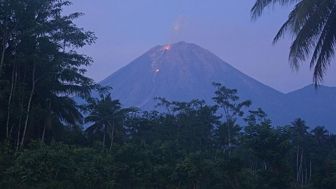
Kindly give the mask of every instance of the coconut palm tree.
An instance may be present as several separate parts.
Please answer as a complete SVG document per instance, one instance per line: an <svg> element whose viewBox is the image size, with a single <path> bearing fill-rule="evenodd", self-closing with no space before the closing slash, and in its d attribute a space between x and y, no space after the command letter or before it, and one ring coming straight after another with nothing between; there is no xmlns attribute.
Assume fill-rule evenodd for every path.
<svg viewBox="0 0 336 189"><path fill-rule="evenodd" d="M305 165L306 158L307 152L307 146L308 128L306 125L305 121L299 118L293 121L290 127L290 133L291 131L293 145L296 146L296 178L297 184L303 185L307 183L304 176L305 172L304 171L308 169L304 167Z"/></svg>
<svg viewBox="0 0 336 189"><path fill-rule="evenodd" d="M293 41L290 48L289 60L294 69L298 69L301 63L307 61L305 60L310 59L310 68L314 69L313 80L316 85L322 81L326 71L328 68L335 52L334 48L336 40L336 0L256 0L256 2L251 10L252 14L252 18L256 18L262 15L263 10L268 7L276 5L286 5L291 4L295 6L290 13L286 21L279 30L274 39L274 43L278 41L286 33L290 33L293 37Z"/></svg>
<svg viewBox="0 0 336 189"><path fill-rule="evenodd" d="M87 107L90 113L85 120L88 123L92 123L86 131L87 132L93 134L103 133L103 139L102 143L104 149L105 148L106 138L109 134L110 144L110 150L112 148L116 134L116 132L120 131L120 125L122 128L122 121L128 112L133 110L130 108L122 108L119 100L113 100L110 94L105 95L101 95L100 100L94 99L90 99Z"/></svg>
<svg viewBox="0 0 336 189"><path fill-rule="evenodd" d="M317 142L320 145L327 140L327 139L329 135L328 130L327 130L323 127L321 126L319 126L317 127L310 132L313 134L314 138Z"/></svg>

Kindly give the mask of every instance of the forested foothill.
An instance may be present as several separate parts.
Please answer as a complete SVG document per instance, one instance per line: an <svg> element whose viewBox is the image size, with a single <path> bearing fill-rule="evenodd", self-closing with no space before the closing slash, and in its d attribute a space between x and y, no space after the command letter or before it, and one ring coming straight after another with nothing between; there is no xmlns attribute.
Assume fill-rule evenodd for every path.
<svg viewBox="0 0 336 189"><path fill-rule="evenodd" d="M219 83L212 84L215 90L212 106L196 99L189 102L176 102L161 98L157 99L159 111L144 111L131 107L125 107L107 91L111 90L100 86L91 79L85 76L85 67L92 63L91 58L78 52L80 48L93 43L96 38L94 34L77 26L73 21L82 14L76 13L63 16L62 9L72 3L61 0L0 0L0 163L0 188L30 189L76 188L80 189L89 188L179 188L276 189L292 188L321 189L336 189L336 135L330 133L322 126L313 126L309 128L302 119L298 118L287 125L274 125L262 109L251 109L251 101L239 98L239 91L228 88ZM86 100L84 104L76 103L77 95ZM91 90L99 91L96 97L91 96Z"/></svg>

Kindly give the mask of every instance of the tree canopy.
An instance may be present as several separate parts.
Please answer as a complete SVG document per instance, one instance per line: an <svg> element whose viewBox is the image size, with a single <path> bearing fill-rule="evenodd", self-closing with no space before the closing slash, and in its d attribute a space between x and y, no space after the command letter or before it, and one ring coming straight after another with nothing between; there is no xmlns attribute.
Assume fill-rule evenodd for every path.
<svg viewBox="0 0 336 189"><path fill-rule="evenodd" d="M302 188L309 189L336 189L336 135L329 133L322 125L310 129L302 119L298 118L288 125L275 126L261 108L254 109L249 100L240 99L238 90L228 88L220 83L214 83L215 91L212 104L200 99L195 99L188 102L180 102L159 98L158 106L161 111L142 111L138 109L126 107L103 87L96 84L89 78L85 76L85 67L92 62L91 58L78 52L80 48L94 43L95 35L77 26L73 21L82 14L78 13L64 15L62 11L71 2L63 0L0 0L0 166L0 188L37 189L63 189L150 188L172 188L185 189L189 188L266 189ZM255 5L261 9L273 1L257 1L264 4ZM80 96L83 100L82 104L78 104ZM286 4L292 1L277 1Z"/></svg>

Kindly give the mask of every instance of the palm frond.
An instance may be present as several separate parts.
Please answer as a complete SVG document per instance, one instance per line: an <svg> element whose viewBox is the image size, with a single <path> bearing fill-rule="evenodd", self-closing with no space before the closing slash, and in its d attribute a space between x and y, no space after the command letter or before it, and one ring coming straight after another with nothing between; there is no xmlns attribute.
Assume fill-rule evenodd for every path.
<svg viewBox="0 0 336 189"><path fill-rule="evenodd" d="M297 33L293 42L290 49L289 59L291 64L294 68L298 69L299 63L305 61L310 54L311 49L313 49L315 44L315 40L316 36L320 33L321 29L325 23L326 18L328 18L328 7L331 5L327 3L329 0L325 1L321 0L318 2L309 9L305 9L306 13L305 19L300 20L295 22L297 23L292 26L292 31ZM318 9L313 7L319 7ZM300 22L303 23L296 24ZM300 27L300 29L296 28ZM303 26L296 26L301 25Z"/></svg>
<svg viewBox="0 0 336 189"><path fill-rule="evenodd" d="M322 42L319 41L317 46L316 47L315 52L319 52L316 55L314 52L311 62L311 66L315 65L314 68L314 83L318 84L319 83L323 80L323 76L324 76L327 69L330 64L331 60L335 53L336 33L336 10L335 8L330 16L327 23L324 28L323 33L322 31L321 38Z"/></svg>
<svg viewBox="0 0 336 189"><path fill-rule="evenodd" d="M289 59L292 68L297 69L301 66L299 65L311 57L310 62L310 68L314 69L313 82L317 85L321 82L335 52L334 45L336 41L336 0L257 0L251 11L252 18L256 18L260 16L266 7L277 4L282 5L293 3L296 3L293 9L290 13L286 21L279 30L272 42L276 43L279 39L283 37L285 33L290 33L293 37L293 41L290 48Z"/></svg>
<svg viewBox="0 0 336 189"><path fill-rule="evenodd" d="M277 4L284 5L297 2L300 0L257 0L255 4L253 6L251 10L252 18L255 19L262 15L264 9L271 5Z"/></svg>

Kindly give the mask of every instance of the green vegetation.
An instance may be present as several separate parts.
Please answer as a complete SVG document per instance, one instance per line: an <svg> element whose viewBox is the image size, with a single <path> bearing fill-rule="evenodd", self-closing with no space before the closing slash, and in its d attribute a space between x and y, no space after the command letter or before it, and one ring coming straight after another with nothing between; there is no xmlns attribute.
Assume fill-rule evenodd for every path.
<svg viewBox="0 0 336 189"><path fill-rule="evenodd" d="M43 140L65 124L70 125L74 125L80 121L82 116L71 96L78 95L84 97L88 97L92 88L94 87L93 81L82 74L86 71L82 68L92 63L90 58L77 52L76 49L84 46L93 43L95 38L93 34L77 27L72 21L80 15L78 12L67 16L62 16L62 7L70 4L66 1L52 0L36 0L32 1L22 0L5 0L0 2L0 41L2 45L1 50L0 79L0 102L1 110L0 117L1 130L0 137L5 138L13 144L15 144L17 150L21 149L23 146L33 139L39 139Z"/></svg>
<svg viewBox="0 0 336 189"><path fill-rule="evenodd" d="M115 108L110 108L110 102L116 102L107 95L96 101L99 106L95 106L88 118L97 115L97 119L92 119L92 125L85 132L73 128L65 127L62 132L47 136L44 142L40 141L32 142L23 149L15 152L11 144L4 140L1 147L0 162L0 188L252 188L280 188L336 188L336 135L330 135L322 126L309 131L303 120L297 119L291 125L274 128L262 110L251 111L244 117L245 121L239 124L235 121L239 118L238 110L234 110L236 116L228 120L224 117L219 116L221 111L216 106L210 106L199 100L188 102L172 102L162 99L161 104L167 109L167 113L149 112L138 112L132 111L116 117L114 111L118 107L118 103L113 103ZM224 93L216 93L224 96L215 96L225 101L230 102ZM114 125L107 124L115 118ZM226 104L233 107L231 103Z"/></svg>
<svg viewBox="0 0 336 189"><path fill-rule="evenodd" d="M248 109L252 102L240 100L237 91L214 82L215 92L212 105L207 105L203 100L194 100L190 102L172 102L165 99L159 99L159 105L163 112L142 112L133 108L123 108L119 101L111 97L107 90L94 84L92 80L84 76L85 71L84 67L92 63L90 58L77 52L78 48L91 44L95 39L94 35L76 26L72 21L81 14L75 13L67 16L61 15L63 7L69 5L69 1L55 0L1 0L0 5L0 41L1 45L0 86L0 188L30 189L77 188L105 188L222 188L243 189L302 188L331 189L336 188L336 135L330 134L322 126L309 130L304 121L299 119L286 126L274 126L261 109L254 110ZM80 96L86 101L80 107L74 102L74 96ZM99 92L99 98L89 97L92 89Z"/></svg>

